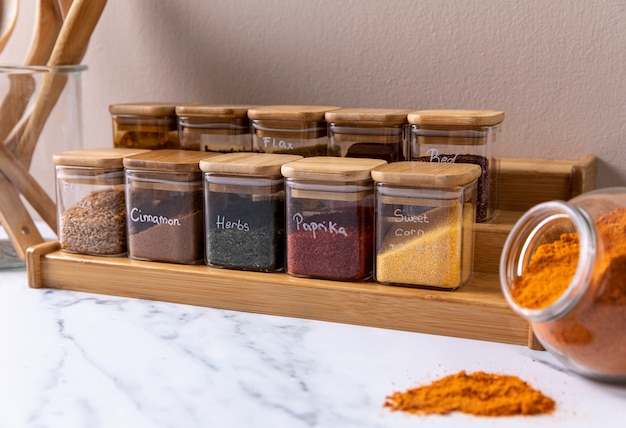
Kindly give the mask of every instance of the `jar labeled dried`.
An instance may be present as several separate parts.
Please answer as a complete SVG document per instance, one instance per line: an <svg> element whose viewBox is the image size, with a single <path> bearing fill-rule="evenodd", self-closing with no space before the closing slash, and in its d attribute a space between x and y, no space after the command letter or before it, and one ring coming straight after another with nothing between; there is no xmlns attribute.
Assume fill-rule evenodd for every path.
<svg viewBox="0 0 626 428"><path fill-rule="evenodd" d="M279 106L265 106L248 109L248 115L251 120L253 143L253 152L276 153L300 155L305 157L318 156L326 156L328 151L327 123L324 118L325 112L337 109L339 107L321 106L277 105Z"/></svg>
<svg viewBox="0 0 626 428"><path fill-rule="evenodd" d="M529 321L536 337L545 348L572 370L584 376L603 381L626 383L626 342L624 336L626 322L626 188L608 188L585 193L569 201L550 201L539 204L527 211L514 226L504 245L500 266L500 278L503 292L512 309Z"/></svg>
<svg viewBox="0 0 626 428"><path fill-rule="evenodd" d="M184 149L226 153L233 152L252 152L252 140L249 121L247 114L248 110L251 106L241 105L183 105L175 107L178 120L180 147Z"/></svg>
<svg viewBox="0 0 626 428"><path fill-rule="evenodd" d="M500 111L484 110L422 110L409 113L407 117L411 127L410 134L410 152L411 160L438 163L467 163L479 165L483 171L478 182L478 188L476 212L476 221L483 222L492 218L496 214L498 203L499 169L498 162L493 153L493 147L500 130L500 125L504 118L504 113Z"/></svg>
<svg viewBox="0 0 626 428"><path fill-rule="evenodd" d="M220 155L196 151L176 150L156 150L148 153L128 157L124 159L126 183L126 201L128 233L128 256L134 259L185 264L198 264L204 262L204 241L203 224L204 218L201 171L198 163L207 157Z"/></svg>
<svg viewBox="0 0 626 428"><path fill-rule="evenodd" d="M372 276L373 262L374 188L370 173L371 169L386 163L384 160L331 157L312 157L299 160L283 165L281 170L286 179L286 199L287 273L295 276L350 281L366 280Z"/></svg>
<svg viewBox="0 0 626 428"><path fill-rule="evenodd" d="M470 280L473 269L473 237L477 182L482 170L478 165L412 162L395 162L372 170L372 176L376 183L376 194L377 198L375 280L386 284L424 287L448 290L457 289Z"/></svg>
<svg viewBox="0 0 626 428"><path fill-rule="evenodd" d="M229 153L200 161L200 167L204 174L206 257L208 266L267 272L283 271L284 267L285 213L285 201L284 180L279 168L284 164L301 158L301 156L264 153Z"/></svg>
<svg viewBox="0 0 626 428"><path fill-rule="evenodd" d="M125 198L123 158L132 155L147 152L147 150L106 148L104 149L87 149L57 153L53 156L56 172L57 230L61 251L102 256L118 256L126 254L127 250Z"/></svg>
<svg viewBox="0 0 626 428"><path fill-rule="evenodd" d="M166 149L179 149L178 125L175 109L176 105L172 103L124 103L110 105L109 110L111 115L113 128L113 146L119 148Z"/></svg>
<svg viewBox="0 0 626 428"><path fill-rule="evenodd" d="M329 156L377 158L390 162L408 160L408 149L406 137L407 117L411 110L359 108L342 108L342 109L326 112L325 118L328 123L329 137Z"/></svg>

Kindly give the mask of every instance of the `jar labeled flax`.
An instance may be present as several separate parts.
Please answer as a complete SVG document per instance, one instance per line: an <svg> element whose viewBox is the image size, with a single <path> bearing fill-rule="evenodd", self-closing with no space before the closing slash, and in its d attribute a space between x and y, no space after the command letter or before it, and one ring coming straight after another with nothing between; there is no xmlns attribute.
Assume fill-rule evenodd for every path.
<svg viewBox="0 0 626 428"><path fill-rule="evenodd" d="M282 165L301 158L302 156L265 153L229 153L200 161L200 167L204 175L206 257L208 266L267 272L282 271L284 267L285 213L285 199L284 180L280 170Z"/></svg>
<svg viewBox="0 0 626 428"><path fill-rule="evenodd" d="M408 160L408 149L406 135L407 114L411 112L408 110L359 108L342 108L342 109L326 112L325 118L328 123L329 135L329 156L377 158L390 162Z"/></svg>
<svg viewBox="0 0 626 428"><path fill-rule="evenodd" d="M176 105L171 103L125 103L109 105L109 110L112 118L114 147L121 148L166 149L179 149L178 127L175 109Z"/></svg>
<svg viewBox="0 0 626 428"><path fill-rule="evenodd" d="M156 150L150 152L131 156L124 159L126 183L126 200L128 235L128 254L130 258L144 260L188 264L196 264L204 262L204 217L201 170L198 163L207 157L220 155L197 151L177 150Z"/></svg>
<svg viewBox="0 0 626 428"><path fill-rule="evenodd" d="M500 125L504 118L504 113L500 111L482 110L422 110L409 113L407 118L410 125L410 150L411 160L438 163L467 163L479 165L483 171L478 182L478 190L476 212L476 221L481 222L491 219L497 210L498 202L499 169L497 160L493 154L493 147L500 130Z"/></svg>
<svg viewBox="0 0 626 428"><path fill-rule="evenodd" d="M328 151L327 123L324 118L325 112L339 108L338 107L322 106L310 106L279 105L252 108L248 111L248 115L252 122L253 151L267 153L277 153L301 155L305 157L316 156L326 156Z"/></svg>
<svg viewBox="0 0 626 428"><path fill-rule="evenodd" d="M287 273L294 276L351 281L363 280L372 277L373 263L374 186L370 173L371 169L386 163L384 160L331 157L312 157L299 160L283 165L281 170L286 179L286 195Z"/></svg>
<svg viewBox="0 0 626 428"><path fill-rule="evenodd" d="M469 281L473 270L473 230L475 214L476 185L482 171L478 165L416 162L397 162L376 168L371 173L376 183L376 195L377 199L375 277L376 281L387 284L426 287L453 291Z"/></svg>
<svg viewBox="0 0 626 428"><path fill-rule="evenodd" d="M53 157L56 173L57 229L61 251L102 256L117 256L127 254L125 197L123 159L128 156L149 151L138 149L126 149L105 148L101 149L87 149L57 153Z"/></svg>
<svg viewBox="0 0 626 428"><path fill-rule="evenodd" d="M247 113L250 106L240 105L185 105L175 107L178 118L180 145L182 149L227 153L234 152L252 152L252 140L249 121Z"/></svg>
<svg viewBox="0 0 626 428"><path fill-rule="evenodd" d="M624 334L626 330L626 188L606 188L583 194L569 201L552 201L539 204L527 211L514 226L505 243L500 264L500 277L502 289L509 304L515 311L530 322L535 336L544 347L567 366L581 375L604 381L626 383L626 340Z"/></svg>

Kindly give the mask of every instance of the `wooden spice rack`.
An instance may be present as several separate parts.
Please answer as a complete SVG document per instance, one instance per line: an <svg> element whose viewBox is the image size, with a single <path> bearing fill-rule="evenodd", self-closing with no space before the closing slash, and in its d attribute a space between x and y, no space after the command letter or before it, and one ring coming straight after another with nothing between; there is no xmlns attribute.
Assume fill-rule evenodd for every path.
<svg viewBox="0 0 626 428"><path fill-rule="evenodd" d="M380 285L374 282L342 282L292 277L284 273L261 273L131 260L126 258L108 258L62 253L56 241L31 246L27 252L28 287L63 289L241 311L344 323L514 344L526 345L533 349L541 349L526 321L513 312L502 295L498 274L499 260L503 244L513 224L522 213L539 202L557 199L566 200L595 188L596 158L590 154L574 161L505 158L500 160L501 175L500 200L501 211L494 220L476 225L475 258L475 272L472 281L457 291L441 291Z"/></svg>

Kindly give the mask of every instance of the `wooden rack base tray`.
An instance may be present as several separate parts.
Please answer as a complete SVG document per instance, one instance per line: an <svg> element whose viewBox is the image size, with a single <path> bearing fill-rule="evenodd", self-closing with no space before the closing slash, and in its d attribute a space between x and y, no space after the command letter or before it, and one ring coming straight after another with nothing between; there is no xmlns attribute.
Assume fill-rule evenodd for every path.
<svg viewBox="0 0 626 428"><path fill-rule="evenodd" d="M57 242L48 242L30 247L26 258L29 287L63 289L241 311L319 320L522 345L535 349L541 349L526 321L512 311L501 292L498 274L498 262L507 233L521 213L542 200L567 199L594 188L595 180L595 157L586 156L577 161L552 161L513 159L501 159L501 191L506 197L501 199L501 212L494 220L476 225L476 235L474 276L468 284L456 291L442 291L381 285L374 282L342 282L291 277L284 273L261 273L172 264L62 253Z"/></svg>

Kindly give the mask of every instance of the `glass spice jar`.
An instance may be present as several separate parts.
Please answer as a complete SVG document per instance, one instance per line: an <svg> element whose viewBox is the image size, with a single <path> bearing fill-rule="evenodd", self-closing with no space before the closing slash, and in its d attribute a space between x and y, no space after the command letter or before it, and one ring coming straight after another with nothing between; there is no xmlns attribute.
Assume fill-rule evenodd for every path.
<svg viewBox="0 0 626 428"><path fill-rule="evenodd" d="M281 169L282 173L286 178L286 235L287 273L294 276L349 281L365 280L372 276L373 262L374 188L370 173L372 169L387 162L379 159L328 157L324 156L306 158L285 164Z"/></svg>
<svg viewBox="0 0 626 428"><path fill-rule="evenodd" d="M483 170L478 182L478 190L476 212L476 222L483 222L491 219L496 214L498 203L499 169L498 161L493 152L493 147L500 130L500 125L504 118L503 111L481 110L420 110L408 114L407 118L410 125L410 160L441 163L467 163L480 165Z"/></svg>
<svg viewBox="0 0 626 428"><path fill-rule="evenodd" d="M267 272L275 272L284 270L285 210L285 199L284 180L280 170L283 164L302 158L302 156L266 153L229 153L200 161L200 168L204 173L206 262L209 266L236 269Z"/></svg>
<svg viewBox="0 0 626 428"><path fill-rule="evenodd" d="M626 383L626 342L624 336L626 322L626 188L614 187L585 193L568 201L550 201L538 204L522 215L509 234L502 252L500 266L500 278L502 290L509 304L515 312L529 321L536 338L554 356L575 372L583 376L602 381Z"/></svg>
<svg viewBox="0 0 626 428"><path fill-rule="evenodd" d="M119 148L166 149L179 149L178 123L175 109L177 104L169 103L147 103L132 103L114 104L109 106L113 128L113 146Z"/></svg>
<svg viewBox="0 0 626 428"><path fill-rule="evenodd" d="M201 170L198 163L203 159L220 154L195 151L164 149L131 156L124 159L126 186L126 194L128 254L131 259L167 262L183 264L198 264L204 262L204 218Z"/></svg>
<svg viewBox="0 0 626 428"><path fill-rule="evenodd" d="M278 153L300 155L305 157L318 156L326 156L328 151L327 123L325 121L324 116L327 111L334 110L339 107L320 106L278 105L252 108L248 110L248 115L251 120L251 125L253 145L253 151L267 153Z"/></svg>
<svg viewBox="0 0 626 428"><path fill-rule="evenodd" d="M248 110L251 106L239 105L184 105L175 107L178 118L179 137L181 149L228 153L233 152L252 152L252 140L249 121L247 114Z"/></svg>
<svg viewBox="0 0 626 428"><path fill-rule="evenodd" d="M56 178L57 230L60 249L65 252L102 256L119 256L127 253L125 196L123 159L128 156L147 152L147 150L135 149L102 148L104 149L86 149L56 153L53 157Z"/></svg>
<svg viewBox="0 0 626 428"><path fill-rule="evenodd" d="M389 162L408 160L408 149L406 135L407 116L410 110L363 108L343 108L325 113L325 118L328 123L329 141L329 149L328 154L331 156L376 158L385 160Z"/></svg>
<svg viewBox="0 0 626 428"><path fill-rule="evenodd" d="M473 271L473 245L477 179L481 176L481 169L479 165L413 162L407 161L393 163L372 169L372 176L376 183L377 214L376 223L375 281L386 284L425 287L446 290L455 290L468 282Z"/></svg>

